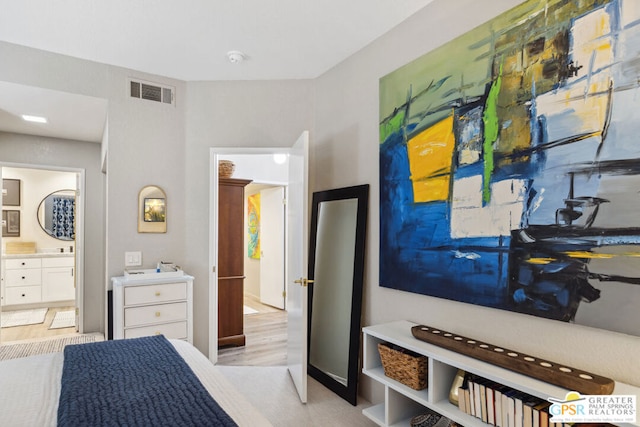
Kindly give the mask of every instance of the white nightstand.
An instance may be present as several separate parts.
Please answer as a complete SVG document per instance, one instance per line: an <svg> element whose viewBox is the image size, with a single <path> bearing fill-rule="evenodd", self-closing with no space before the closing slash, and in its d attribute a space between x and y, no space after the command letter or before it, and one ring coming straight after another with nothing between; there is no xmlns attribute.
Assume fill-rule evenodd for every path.
<svg viewBox="0 0 640 427"><path fill-rule="evenodd" d="M112 278L113 290L113 339L134 338L161 334L170 339L183 339L193 344L193 277L188 275L171 275L167 276L162 273L155 274L145 274L137 276L125 276Z"/></svg>

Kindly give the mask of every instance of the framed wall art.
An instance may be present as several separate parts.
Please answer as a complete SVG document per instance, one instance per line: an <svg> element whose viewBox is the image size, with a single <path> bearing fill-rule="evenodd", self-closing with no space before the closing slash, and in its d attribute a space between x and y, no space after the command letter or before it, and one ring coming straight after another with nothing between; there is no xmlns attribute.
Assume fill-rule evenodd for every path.
<svg viewBox="0 0 640 427"><path fill-rule="evenodd" d="M159 186L150 185L140 189L138 200L138 233L166 233L167 227L167 211L166 194Z"/></svg>
<svg viewBox="0 0 640 427"><path fill-rule="evenodd" d="M2 202L3 206L20 206L21 202L21 181L18 179L3 179L2 196Z"/></svg>
<svg viewBox="0 0 640 427"><path fill-rule="evenodd" d="M20 210L2 210L2 237L20 237Z"/></svg>

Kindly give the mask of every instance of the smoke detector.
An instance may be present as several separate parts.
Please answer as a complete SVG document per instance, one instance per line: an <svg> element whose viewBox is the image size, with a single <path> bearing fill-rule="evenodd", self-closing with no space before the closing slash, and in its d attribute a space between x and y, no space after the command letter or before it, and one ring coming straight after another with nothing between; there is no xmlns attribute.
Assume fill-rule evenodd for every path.
<svg viewBox="0 0 640 427"><path fill-rule="evenodd" d="M242 62L246 58L245 54L239 51L231 51L227 52L227 56L229 61L232 63L238 63Z"/></svg>

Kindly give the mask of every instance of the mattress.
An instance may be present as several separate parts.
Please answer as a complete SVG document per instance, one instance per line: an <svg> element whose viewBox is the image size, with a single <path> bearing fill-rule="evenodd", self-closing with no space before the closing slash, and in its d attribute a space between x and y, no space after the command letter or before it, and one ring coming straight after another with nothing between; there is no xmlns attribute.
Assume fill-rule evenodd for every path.
<svg viewBox="0 0 640 427"><path fill-rule="evenodd" d="M56 426L58 402L64 357L62 353L53 353L0 362L0 425L17 427L22 426ZM239 393L207 358L189 343L179 340L169 340L179 353L185 360L210 394L218 403L234 420L240 426L271 426L268 420Z"/></svg>

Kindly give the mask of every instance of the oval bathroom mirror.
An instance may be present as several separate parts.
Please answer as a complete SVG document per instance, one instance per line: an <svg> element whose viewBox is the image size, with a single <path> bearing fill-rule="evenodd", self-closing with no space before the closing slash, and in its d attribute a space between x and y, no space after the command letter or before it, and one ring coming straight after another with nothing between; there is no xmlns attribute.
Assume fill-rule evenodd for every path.
<svg viewBox="0 0 640 427"><path fill-rule="evenodd" d="M42 229L50 236L60 240L70 241L75 240L75 202L76 194L75 190L60 190L47 195L40 203L37 210L37 216L38 222Z"/></svg>
<svg viewBox="0 0 640 427"><path fill-rule="evenodd" d="M360 332L368 194L369 185L363 185L313 193L313 202L311 224L308 277L314 281L309 286L308 363L308 374L353 405L357 403L358 356L360 345Z"/></svg>

